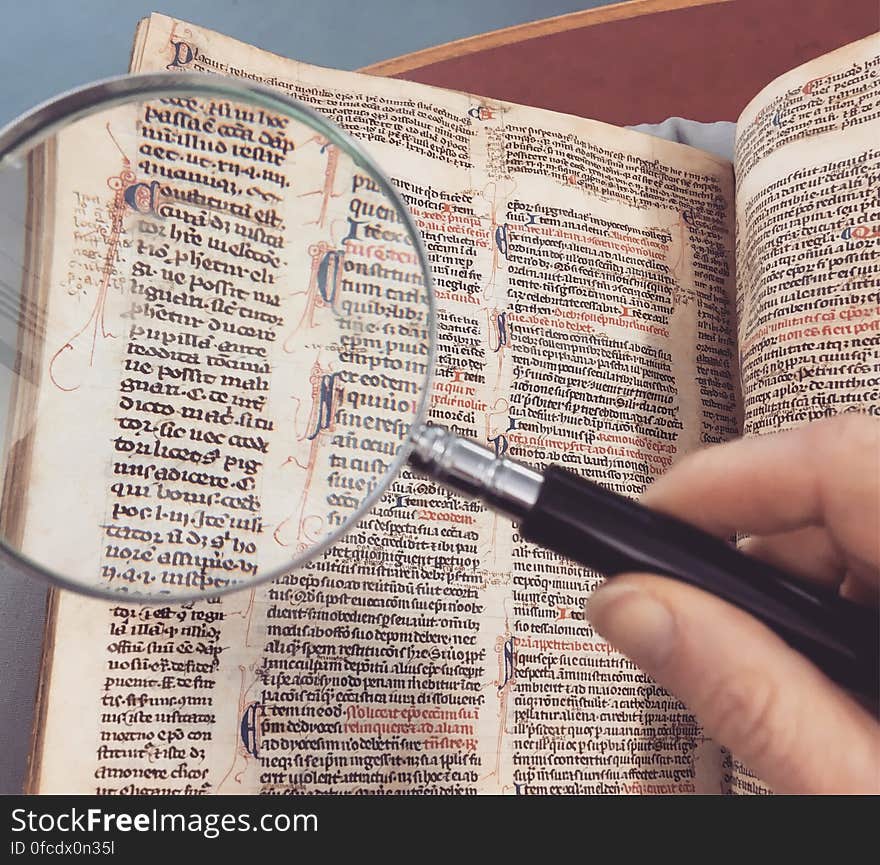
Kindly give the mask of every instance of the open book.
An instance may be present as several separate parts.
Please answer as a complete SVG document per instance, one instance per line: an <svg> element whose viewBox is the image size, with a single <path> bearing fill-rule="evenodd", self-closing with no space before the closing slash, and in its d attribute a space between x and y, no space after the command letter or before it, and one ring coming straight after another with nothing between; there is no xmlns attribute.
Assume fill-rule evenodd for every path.
<svg viewBox="0 0 880 865"><path fill-rule="evenodd" d="M137 28L131 71L201 70L262 81L316 107L364 143L409 203L431 256L439 309L439 361L431 409L435 420L533 465L558 462L633 497L684 454L709 443L782 429L841 411L880 412L876 187L880 173L879 40L865 39L786 74L757 95L739 119L734 165L701 151L592 121L409 83L311 67L264 52L197 26L154 14ZM30 791L48 793L231 793L238 792L595 793L746 792L764 789L742 764L704 736L687 710L593 633L581 612L599 576L523 542L511 521L435 488L405 471L385 500L354 532L314 562L254 591L165 608L106 603L56 591L51 595L29 780ZM97 289L86 277L113 202L106 178L133 171L134 179L173 202L181 179L167 152L197 155L196 137L178 139L124 158L108 135L83 148L62 140L35 166L32 193L51 206L51 247L33 260L48 272L45 331L9 432L20 444L6 469L3 518L26 550L40 546L105 569L132 566L106 536L115 519L101 492L129 470L114 451L120 413L136 418L134 402L89 406L87 392L61 388L49 368ZM268 370L264 399L249 401L250 420L264 412L253 516L236 522L234 537L259 551L278 534L271 501L299 431ZM294 153L325 161L324 184L313 191L316 232L337 195L331 150L318 141L297 141ZM301 317L310 296L286 290L281 261L269 254L280 327ZM93 457L69 466L66 416L89 411ZM202 190L234 222L249 204L242 186ZM190 255L183 207L166 212L169 254ZM161 295L162 276L114 272L107 293L137 277L171 310L174 294ZM142 477L142 503L158 505L162 486ZM150 373L133 363L118 375L135 385ZM286 250L300 242L293 228L276 240ZM125 334L107 303L108 333Z"/></svg>

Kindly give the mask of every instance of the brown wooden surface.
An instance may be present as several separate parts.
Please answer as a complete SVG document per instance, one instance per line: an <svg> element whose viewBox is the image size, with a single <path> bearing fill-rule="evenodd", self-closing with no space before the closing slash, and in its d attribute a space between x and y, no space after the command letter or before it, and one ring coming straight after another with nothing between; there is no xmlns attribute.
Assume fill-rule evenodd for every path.
<svg viewBox="0 0 880 865"><path fill-rule="evenodd" d="M703 121L735 120L748 101L766 84L789 69L880 29L880 4L873 0L633 0L623 3L500 30L379 63L362 70L594 118L619 125L660 121L672 115Z"/></svg>
<svg viewBox="0 0 880 865"><path fill-rule="evenodd" d="M623 0L606 6L561 15L483 33L409 53L373 64L360 70L367 73L392 77L402 77L404 73L443 61L457 58L473 53L538 37L657 12L734 1L730 0Z"/></svg>

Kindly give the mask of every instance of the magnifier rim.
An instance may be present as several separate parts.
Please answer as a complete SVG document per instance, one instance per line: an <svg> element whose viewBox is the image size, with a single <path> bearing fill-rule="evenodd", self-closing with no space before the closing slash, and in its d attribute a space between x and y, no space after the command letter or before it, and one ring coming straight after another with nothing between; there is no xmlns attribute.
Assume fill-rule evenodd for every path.
<svg viewBox="0 0 880 865"><path fill-rule="evenodd" d="M357 166L367 170L396 207L412 240L421 265L428 308L428 351L422 392L406 436L380 483L368 494L350 517L321 541L296 555L282 566L268 570L252 580L221 588L150 595L110 588L102 589L79 583L45 567L11 545L0 534L0 561L5 560L27 576L94 598L149 604L189 602L247 590L276 578L314 559L351 530L375 505L405 465L413 448L416 431L423 426L429 405L436 360L436 304L432 274L424 243L408 207L386 174L358 142L315 109L284 93L253 82L228 76L191 72L159 72L114 76L72 89L38 105L0 129L0 170L6 168L24 148L30 149L63 128L100 111L137 99L158 98L182 94L210 94L252 102L293 117L319 132L349 155Z"/></svg>

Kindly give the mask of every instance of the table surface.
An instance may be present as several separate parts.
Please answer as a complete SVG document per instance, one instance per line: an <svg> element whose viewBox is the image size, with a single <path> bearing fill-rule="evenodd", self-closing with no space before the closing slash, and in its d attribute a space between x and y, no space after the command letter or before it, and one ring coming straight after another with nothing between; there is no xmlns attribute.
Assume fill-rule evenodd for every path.
<svg viewBox="0 0 880 865"><path fill-rule="evenodd" d="M636 0L504 29L373 64L364 70L587 117L619 125L658 122L675 115L701 121L736 120L743 108L766 84L793 67L880 30L880 4L875 0Z"/></svg>

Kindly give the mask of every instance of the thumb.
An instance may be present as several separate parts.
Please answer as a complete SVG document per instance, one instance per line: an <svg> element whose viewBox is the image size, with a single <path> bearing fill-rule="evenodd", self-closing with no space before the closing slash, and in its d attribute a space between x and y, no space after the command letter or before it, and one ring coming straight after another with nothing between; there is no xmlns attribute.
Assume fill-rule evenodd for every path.
<svg viewBox="0 0 880 865"><path fill-rule="evenodd" d="M673 580L642 574L615 576L591 596L586 612L595 629L664 687L680 698L695 714L710 737L733 752L776 792L861 793L880 791L880 727L860 705L756 619L712 595Z"/></svg>

